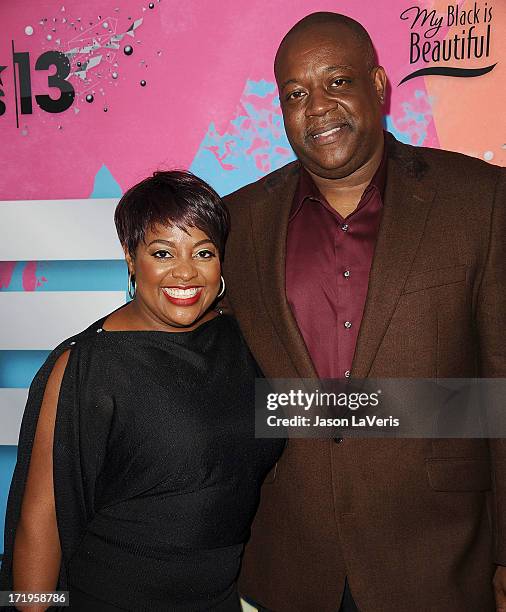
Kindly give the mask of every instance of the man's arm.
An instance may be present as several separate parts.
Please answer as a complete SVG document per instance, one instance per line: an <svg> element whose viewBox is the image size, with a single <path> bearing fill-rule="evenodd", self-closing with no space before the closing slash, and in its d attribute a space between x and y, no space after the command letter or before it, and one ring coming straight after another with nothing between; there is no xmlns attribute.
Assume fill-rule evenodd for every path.
<svg viewBox="0 0 506 612"><path fill-rule="evenodd" d="M481 376L485 378L506 378L506 170L500 169L496 188L490 225L490 236L487 257L478 295L477 310L477 323L479 339ZM492 439L490 445L493 479L494 519L495 523L494 536L494 561L498 565L494 578L494 587L497 611L506 612L506 439Z"/></svg>

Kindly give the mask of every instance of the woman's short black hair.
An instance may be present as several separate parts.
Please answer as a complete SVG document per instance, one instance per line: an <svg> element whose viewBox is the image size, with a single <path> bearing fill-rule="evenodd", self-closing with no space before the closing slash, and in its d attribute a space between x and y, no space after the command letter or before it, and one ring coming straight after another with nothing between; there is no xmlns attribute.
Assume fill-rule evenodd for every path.
<svg viewBox="0 0 506 612"><path fill-rule="evenodd" d="M174 226L184 230L190 227L196 227L205 233L216 246L222 260L230 224L229 213L219 195L206 182L187 171L172 170L174 171L159 171L132 187L122 196L115 210L115 223L120 242L127 253L134 257L138 244L143 241L147 230L158 224Z"/></svg>

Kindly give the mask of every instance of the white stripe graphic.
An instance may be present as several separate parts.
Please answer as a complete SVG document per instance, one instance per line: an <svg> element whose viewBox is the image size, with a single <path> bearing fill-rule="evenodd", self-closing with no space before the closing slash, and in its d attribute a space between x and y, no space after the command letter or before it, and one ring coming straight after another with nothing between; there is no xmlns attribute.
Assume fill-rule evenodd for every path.
<svg viewBox="0 0 506 612"><path fill-rule="evenodd" d="M0 445L17 445L22 417L28 394L28 389L18 389L2 388L0 391Z"/></svg>
<svg viewBox="0 0 506 612"><path fill-rule="evenodd" d="M125 303L126 299L125 292L112 291L108 292L104 291L94 292L0 292L0 319L1 323L0 340L0 350L47 350L53 348L66 338L84 329L98 319Z"/></svg>
<svg viewBox="0 0 506 612"><path fill-rule="evenodd" d="M120 246L113 221L114 210L118 199L81 199L72 200L0 201L0 260L9 261L80 260L124 259L124 255Z"/></svg>

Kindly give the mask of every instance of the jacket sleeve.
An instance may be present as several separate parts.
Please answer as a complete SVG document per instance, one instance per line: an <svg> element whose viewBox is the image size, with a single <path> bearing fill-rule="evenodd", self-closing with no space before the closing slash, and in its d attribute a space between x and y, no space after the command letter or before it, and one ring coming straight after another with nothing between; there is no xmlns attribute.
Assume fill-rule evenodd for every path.
<svg viewBox="0 0 506 612"><path fill-rule="evenodd" d="M498 178L490 221L489 241L486 261L478 294L477 309L477 327L479 339L480 373L483 378L506 378L506 170L501 168L498 172ZM489 440L492 465L493 498L494 506L494 561L500 565L506 565L506 438ZM504 398L500 399L504 411ZM501 422L505 422L506 418L501 416Z"/></svg>

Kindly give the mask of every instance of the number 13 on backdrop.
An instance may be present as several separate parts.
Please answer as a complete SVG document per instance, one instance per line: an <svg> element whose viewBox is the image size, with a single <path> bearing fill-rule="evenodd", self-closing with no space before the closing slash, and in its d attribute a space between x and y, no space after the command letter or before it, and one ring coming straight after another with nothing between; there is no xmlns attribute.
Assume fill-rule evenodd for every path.
<svg viewBox="0 0 506 612"><path fill-rule="evenodd" d="M61 113L70 108L75 98L75 92L73 86L66 80L70 73L71 69L69 60L65 54L54 50L46 51L34 59L28 51L15 51L14 40L12 46L11 85L8 80L8 66L0 65L0 117L5 114L9 103L15 105L16 126L19 127L19 115L31 115L33 111L33 99L42 110L49 113ZM32 83L33 70L46 72L46 86L33 92Z"/></svg>

